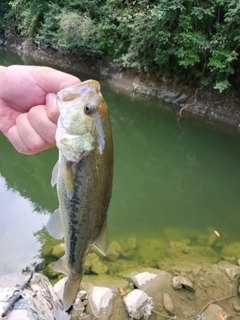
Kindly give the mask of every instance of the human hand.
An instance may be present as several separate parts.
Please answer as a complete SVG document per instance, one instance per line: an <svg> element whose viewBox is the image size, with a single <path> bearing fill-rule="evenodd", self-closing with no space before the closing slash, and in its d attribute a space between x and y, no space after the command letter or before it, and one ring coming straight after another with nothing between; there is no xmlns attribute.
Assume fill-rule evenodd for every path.
<svg viewBox="0 0 240 320"><path fill-rule="evenodd" d="M10 141L17 151L26 154L34 154L47 149L55 145L55 135L59 113L56 101L56 93L62 89L80 82L78 78L63 72L47 67L14 65L7 67L0 67L0 130Z"/></svg>

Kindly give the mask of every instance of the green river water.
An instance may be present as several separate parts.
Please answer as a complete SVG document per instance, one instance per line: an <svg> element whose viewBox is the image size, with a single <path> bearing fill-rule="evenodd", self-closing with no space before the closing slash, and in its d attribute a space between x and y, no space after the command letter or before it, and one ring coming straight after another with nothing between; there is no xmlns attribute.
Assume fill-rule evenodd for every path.
<svg viewBox="0 0 240 320"><path fill-rule="evenodd" d="M113 193L108 216L109 243L116 239L123 245L133 238L137 245L137 251L126 259L127 263L136 263L144 265L157 266L159 261L166 258L166 251L172 243L184 243L190 247L202 249L200 257L211 256L214 252L220 260L224 246L240 241L240 140L235 128L231 128L191 116L180 118L172 106L157 100L126 95L102 83L102 93L110 109L114 143L114 174ZM0 160L0 223L1 227L0 244L0 274L20 271L39 261L38 254L44 249L40 246L51 247L52 241L42 229L48 220L49 214L55 210L58 204L56 189L50 186L51 172L58 156L57 147L33 156L28 156L17 153L1 133L0 138L1 155ZM0 49L0 63L4 65L24 63L18 54ZM220 233L220 237L215 236L214 229ZM79 75L83 79L87 79L86 75ZM177 259L177 255L169 258Z"/></svg>

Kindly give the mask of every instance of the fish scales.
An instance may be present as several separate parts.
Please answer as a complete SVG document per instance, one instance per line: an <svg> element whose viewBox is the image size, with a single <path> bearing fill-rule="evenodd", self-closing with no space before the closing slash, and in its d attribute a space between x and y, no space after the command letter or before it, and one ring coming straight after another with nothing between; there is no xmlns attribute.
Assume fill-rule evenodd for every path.
<svg viewBox="0 0 240 320"><path fill-rule="evenodd" d="M58 93L58 104L60 112L56 137L59 154L58 164L53 168L52 185L56 183L59 202L59 208L51 216L47 226L49 233L56 238L64 237L65 245L65 255L53 265L53 270L64 273L69 277L64 288L63 300L64 310L68 310L75 299L82 278L83 268L90 246L95 245L105 255L107 248L107 212L111 196L113 169L113 148L111 126L107 107L100 92L100 85L95 80L90 80L83 83L64 89Z"/></svg>

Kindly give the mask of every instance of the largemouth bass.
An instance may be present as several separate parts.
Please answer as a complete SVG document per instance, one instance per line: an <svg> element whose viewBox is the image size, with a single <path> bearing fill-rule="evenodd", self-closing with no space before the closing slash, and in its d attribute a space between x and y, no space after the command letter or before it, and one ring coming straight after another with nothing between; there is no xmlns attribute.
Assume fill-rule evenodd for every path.
<svg viewBox="0 0 240 320"><path fill-rule="evenodd" d="M82 277L84 264L89 250L92 245L96 246L103 255L107 250L107 212L111 196L113 169L113 150L111 126L107 106L101 94L99 82L93 80L89 80L60 91L57 95L57 101L60 114L57 127L56 140L59 151L59 159L53 170L52 179L52 185L57 184L57 190L59 202L59 207L50 217L47 227L49 234L58 239L64 238L65 244L65 255L52 265L54 271L66 274L68 278L65 284L63 298L64 310L68 310L75 300Z"/></svg>

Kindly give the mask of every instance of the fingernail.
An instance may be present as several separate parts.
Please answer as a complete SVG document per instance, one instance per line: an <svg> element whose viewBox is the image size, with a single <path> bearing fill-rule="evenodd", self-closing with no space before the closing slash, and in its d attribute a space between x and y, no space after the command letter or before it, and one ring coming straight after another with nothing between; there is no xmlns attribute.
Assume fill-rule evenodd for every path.
<svg viewBox="0 0 240 320"><path fill-rule="evenodd" d="M49 93L46 95L45 102L46 106L48 106L52 104L55 97L55 94L53 93Z"/></svg>

